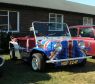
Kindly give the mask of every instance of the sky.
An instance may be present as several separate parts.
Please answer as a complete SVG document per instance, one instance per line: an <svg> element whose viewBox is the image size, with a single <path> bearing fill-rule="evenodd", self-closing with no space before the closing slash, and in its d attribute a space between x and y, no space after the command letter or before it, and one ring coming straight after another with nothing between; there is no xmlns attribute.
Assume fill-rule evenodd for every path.
<svg viewBox="0 0 95 84"><path fill-rule="evenodd" d="M95 0L66 0L69 1L76 2L88 5L95 6Z"/></svg>

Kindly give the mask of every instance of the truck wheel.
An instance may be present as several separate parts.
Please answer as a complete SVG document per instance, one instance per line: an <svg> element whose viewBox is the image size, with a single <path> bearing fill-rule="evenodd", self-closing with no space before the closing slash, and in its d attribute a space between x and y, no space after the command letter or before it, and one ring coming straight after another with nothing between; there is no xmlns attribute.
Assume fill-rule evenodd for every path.
<svg viewBox="0 0 95 84"><path fill-rule="evenodd" d="M43 55L39 53L34 53L32 56L31 63L32 69L35 71L44 71L45 67L45 61Z"/></svg>
<svg viewBox="0 0 95 84"><path fill-rule="evenodd" d="M83 59L83 61L82 62L77 65L79 66L85 66L85 65L87 61L87 59Z"/></svg>

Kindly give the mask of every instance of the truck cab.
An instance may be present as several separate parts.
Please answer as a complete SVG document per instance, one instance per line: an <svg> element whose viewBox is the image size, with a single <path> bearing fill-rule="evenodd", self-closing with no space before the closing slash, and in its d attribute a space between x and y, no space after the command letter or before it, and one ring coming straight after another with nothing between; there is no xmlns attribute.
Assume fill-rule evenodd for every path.
<svg viewBox="0 0 95 84"><path fill-rule="evenodd" d="M74 39L79 40L83 40L85 42L85 46L89 48L89 50L85 53L88 55L92 55L94 59L95 53L95 26L93 26L95 25L91 26L77 25L75 26L70 26L69 29L73 40Z"/></svg>

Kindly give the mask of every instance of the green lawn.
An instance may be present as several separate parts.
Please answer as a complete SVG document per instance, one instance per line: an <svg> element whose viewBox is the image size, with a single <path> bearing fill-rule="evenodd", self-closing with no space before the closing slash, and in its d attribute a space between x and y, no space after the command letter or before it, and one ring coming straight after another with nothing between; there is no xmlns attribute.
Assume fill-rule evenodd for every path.
<svg viewBox="0 0 95 84"><path fill-rule="evenodd" d="M7 55L5 56L6 60L6 63L4 68L4 72L2 77L0 77L0 84L95 84L95 59L89 59L86 65L87 66L82 67L72 66L68 66L57 68L51 67L50 66L48 70L45 71L47 72L42 73L38 72L34 72L32 71L30 66L27 64L23 62L19 61L11 61L9 60L9 56Z"/></svg>

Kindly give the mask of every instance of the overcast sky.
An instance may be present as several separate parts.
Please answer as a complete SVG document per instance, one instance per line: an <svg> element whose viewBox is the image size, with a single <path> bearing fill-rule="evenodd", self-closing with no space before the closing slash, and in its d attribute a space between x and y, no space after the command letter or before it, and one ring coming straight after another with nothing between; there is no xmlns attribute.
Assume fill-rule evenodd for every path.
<svg viewBox="0 0 95 84"><path fill-rule="evenodd" d="M95 6L95 0L66 0L69 1L76 2L89 5Z"/></svg>

